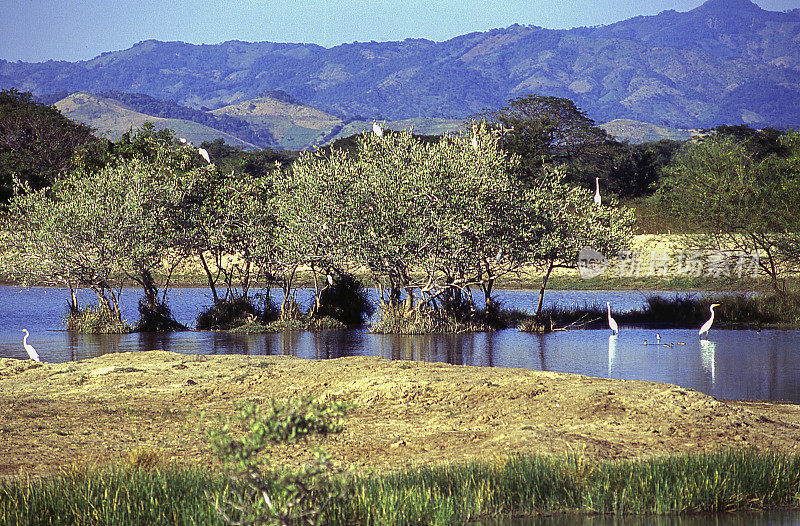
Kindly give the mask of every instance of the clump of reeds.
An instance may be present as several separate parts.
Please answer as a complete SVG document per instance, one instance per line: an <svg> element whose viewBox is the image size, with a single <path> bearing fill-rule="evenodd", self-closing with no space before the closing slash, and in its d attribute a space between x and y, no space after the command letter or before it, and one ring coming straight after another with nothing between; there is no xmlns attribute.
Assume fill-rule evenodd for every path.
<svg viewBox="0 0 800 526"><path fill-rule="evenodd" d="M205 471L172 467L143 469L134 465L102 469L74 468L49 478L6 479L0 482L0 524L13 524L21 526L46 524L65 525L100 524L111 526L125 526L133 524L174 524L179 525L210 524L222 524L217 517L212 504L206 499L205 490L220 494L224 489L224 480L221 475Z"/></svg>
<svg viewBox="0 0 800 526"><path fill-rule="evenodd" d="M542 309L539 316L531 315L523 316L521 320L516 326L521 332L543 333L550 332L556 329L583 328L598 328L606 321L605 305L584 303L582 307L567 307L556 305Z"/></svg>
<svg viewBox="0 0 800 526"><path fill-rule="evenodd" d="M709 307L713 303L720 304L715 309L715 325L722 326L800 325L800 297L797 293L779 294L732 294L715 296L705 295L700 297L696 294L677 294L671 298L652 296L648 297L644 309L620 315L618 321L625 323L644 323L655 325L692 326L702 324L710 315Z"/></svg>
<svg viewBox="0 0 800 526"><path fill-rule="evenodd" d="M66 316L66 329L85 334L123 334L131 332L132 328L126 323L122 321L104 305L89 305L83 308L70 308Z"/></svg>
<svg viewBox="0 0 800 526"><path fill-rule="evenodd" d="M495 302L486 308L466 310L449 308L443 305L436 308L425 306L409 309L402 305L387 305L381 309L378 322L372 327L372 332L382 334L420 334L443 333L483 332L492 331L516 325L522 316L518 311L507 311Z"/></svg>

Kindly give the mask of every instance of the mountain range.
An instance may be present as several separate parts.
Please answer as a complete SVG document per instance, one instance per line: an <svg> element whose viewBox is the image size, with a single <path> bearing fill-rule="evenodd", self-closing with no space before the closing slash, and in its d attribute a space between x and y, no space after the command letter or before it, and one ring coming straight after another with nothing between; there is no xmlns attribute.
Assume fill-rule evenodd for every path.
<svg viewBox="0 0 800 526"><path fill-rule="evenodd" d="M247 144L298 147L327 141L348 132L365 128L372 119L390 121L416 119L417 124L435 119L447 126L485 109L501 108L509 99L533 93L570 98L594 120L603 123L620 118L672 128L705 128L723 124L783 127L800 127L800 8L785 12L766 11L748 0L711 0L688 12L665 11L653 16L640 16L604 26L554 30L520 25L459 36L441 43L417 38L394 42L358 42L327 48L312 44L231 41L214 45L196 45L179 42L143 41L123 51L107 52L89 61L26 63L0 60L0 87L29 91L39 96L55 92L138 93L210 115L203 125L219 130L217 124L239 120L247 123L244 136L233 128L224 131Z"/></svg>

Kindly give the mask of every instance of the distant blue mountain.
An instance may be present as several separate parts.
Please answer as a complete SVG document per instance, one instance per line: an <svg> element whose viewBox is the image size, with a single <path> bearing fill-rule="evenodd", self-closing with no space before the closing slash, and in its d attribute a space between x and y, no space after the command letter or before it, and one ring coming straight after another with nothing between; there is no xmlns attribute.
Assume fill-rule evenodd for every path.
<svg viewBox="0 0 800 526"><path fill-rule="evenodd" d="M124 51L105 53L89 61L29 63L0 61L0 87L13 87L39 95L76 91L141 93L197 109L212 109L278 90L294 100L346 118L355 116L396 120L414 117L463 117L505 104L510 98L533 93L571 98L597 122L624 118L683 128L709 127L721 124L786 127L800 127L800 10L777 12L763 10L748 0L711 0L689 12L666 11L654 16L640 16L606 26L556 30L521 25L464 35L439 43L421 39L347 44L329 48L308 44L251 43L235 41L214 45L192 45L179 42L144 41Z"/></svg>

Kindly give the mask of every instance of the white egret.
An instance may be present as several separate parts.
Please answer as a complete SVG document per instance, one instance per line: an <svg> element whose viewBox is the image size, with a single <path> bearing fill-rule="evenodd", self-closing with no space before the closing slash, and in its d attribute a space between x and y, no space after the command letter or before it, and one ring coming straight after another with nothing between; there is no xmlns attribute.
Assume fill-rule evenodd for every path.
<svg viewBox="0 0 800 526"><path fill-rule="evenodd" d="M207 151L203 148L198 148L198 152L205 160L208 164L212 164L211 163L210 157Z"/></svg>
<svg viewBox="0 0 800 526"><path fill-rule="evenodd" d="M608 312L608 323L609 327L613 333L614 334L618 334L619 331L617 322L613 319L611 315L610 302L607 302Z"/></svg>
<svg viewBox="0 0 800 526"><path fill-rule="evenodd" d="M596 191L594 197L594 204L598 206L601 206L601 196L599 186L599 177L596 177Z"/></svg>
<svg viewBox="0 0 800 526"><path fill-rule="evenodd" d="M710 304L710 311L711 315L708 321L704 323L700 329L698 334L701 336L705 333L707 334L713 323L715 315L714 311L714 307L721 305L719 304Z"/></svg>
<svg viewBox="0 0 800 526"><path fill-rule="evenodd" d="M471 139L471 144L473 149L477 152L479 149L479 144L476 136L474 134L473 137Z"/></svg>
<svg viewBox="0 0 800 526"><path fill-rule="evenodd" d="M40 362L40 358L37 352L33 346L27 343L27 339L29 335L28 329L22 329L21 332L24 332L25 335L23 341L23 346L26 351L31 359Z"/></svg>
<svg viewBox="0 0 800 526"><path fill-rule="evenodd" d="M187 143L187 139L186 139L182 137L180 138L179 139L179 140L181 144L185 144Z"/></svg>
<svg viewBox="0 0 800 526"><path fill-rule="evenodd" d="M659 333L656 333L656 337L659 342L661 339L661 337Z"/></svg>
<svg viewBox="0 0 800 526"><path fill-rule="evenodd" d="M378 123L373 121L372 125L372 129L376 136L380 137L384 137L383 136L384 133L382 128Z"/></svg>

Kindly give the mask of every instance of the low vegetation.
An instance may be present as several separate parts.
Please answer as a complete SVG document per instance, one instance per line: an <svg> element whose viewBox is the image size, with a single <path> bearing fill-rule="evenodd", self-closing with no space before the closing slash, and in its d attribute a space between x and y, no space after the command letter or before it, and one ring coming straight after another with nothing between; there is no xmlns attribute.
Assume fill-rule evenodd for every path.
<svg viewBox="0 0 800 526"><path fill-rule="evenodd" d="M90 305L83 308L75 309L69 309L66 318L66 329L86 334L122 334L132 332L133 329L118 316L104 305Z"/></svg>
<svg viewBox="0 0 800 526"><path fill-rule="evenodd" d="M623 515L684 514L800 507L800 459L796 456L739 450L700 455L682 455L643 461L612 462L591 460L576 454L565 458L538 457L513 457L504 462L446 466L406 471L384 476L341 476L331 490L346 493L350 498L332 501L324 512L324 525L434 525L459 524L478 519L569 512ZM44 479L6 479L0 482L0 523L24 525L47 524L104 524L108 525L149 524L217 525L226 523L214 507L231 496L232 485L224 475L208 470L178 468L165 465L129 466L101 469L76 468Z"/></svg>

